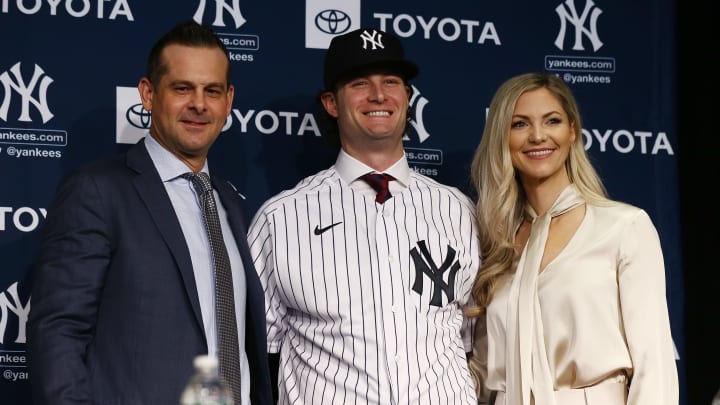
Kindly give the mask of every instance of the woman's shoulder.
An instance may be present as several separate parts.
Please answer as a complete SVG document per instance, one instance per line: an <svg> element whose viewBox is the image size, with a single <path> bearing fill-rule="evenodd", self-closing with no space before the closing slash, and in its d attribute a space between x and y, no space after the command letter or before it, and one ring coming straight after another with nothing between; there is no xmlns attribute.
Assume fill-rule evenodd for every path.
<svg viewBox="0 0 720 405"><path fill-rule="evenodd" d="M599 204L592 204L588 203L588 209L593 211L593 212L599 219L604 220L611 221L614 223L626 223L639 221L651 221L649 215L643 208L624 202L613 200L609 200L605 203Z"/></svg>

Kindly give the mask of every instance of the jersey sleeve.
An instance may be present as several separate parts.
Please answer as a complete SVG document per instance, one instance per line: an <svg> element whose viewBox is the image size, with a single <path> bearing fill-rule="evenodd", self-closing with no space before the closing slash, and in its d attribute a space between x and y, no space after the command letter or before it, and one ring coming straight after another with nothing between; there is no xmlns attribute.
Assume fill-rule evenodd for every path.
<svg viewBox="0 0 720 405"><path fill-rule="evenodd" d="M281 299L275 276L275 270L274 233L272 216L261 209L252 220L248 235L248 240L253 261L264 291L266 310L266 322L268 349L268 353L278 353L285 333L283 320L287 311Z"/></svg>

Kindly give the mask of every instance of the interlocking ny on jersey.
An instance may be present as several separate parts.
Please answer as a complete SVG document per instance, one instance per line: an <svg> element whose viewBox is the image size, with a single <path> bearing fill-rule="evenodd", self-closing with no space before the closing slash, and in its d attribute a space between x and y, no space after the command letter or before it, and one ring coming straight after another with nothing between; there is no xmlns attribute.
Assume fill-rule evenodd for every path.
<svg viewBox="0 0 720 405"><path fill-rule="evenodd" d="M451 246L447 246L447 252L444 260L440 266L436 265L426 245L426 241L419 241L417 245L420 250L413 248L410 252L415 265L415 279L412 290L421 295L423 294L423 275L427 275L434 286L430 301L430 305L441 307L442 305L441 293L444 292L448 302L454 301L454 292L455 278L458 271L461 267L460 263L456 258L456 251ZM443 274L449 270L446 282L443 278Z"/></svg>
<svg viewBox="0 0 720 405"><path fill-rule="evenodd" d="M472 202L456 189L442 185L427 177L412 172L406 188L380 205L372 197L354 190L331 168L302 180L295 188L283 192L265 203L257 213L250 228L249 239L255 264L266 293L269 352L280 352L281 403L314 404L325 403L472 404L476 402L467 367L465 354L463 306L468 303L473 281L480 263Z"/></svg>

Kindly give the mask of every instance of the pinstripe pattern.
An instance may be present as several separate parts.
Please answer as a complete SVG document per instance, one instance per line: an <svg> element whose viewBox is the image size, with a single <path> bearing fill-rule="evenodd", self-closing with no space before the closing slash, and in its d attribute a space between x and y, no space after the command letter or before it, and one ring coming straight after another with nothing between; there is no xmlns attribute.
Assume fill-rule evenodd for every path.
<svg viewBox="0 0 720 405"><path fill-rule="evenodd" d="M468 302L474 276L480 263L472 202L456 189L442 185L427 177L413 173L407 188L383 204L376 204L373 198L353 190L340 178L334 167L302 180L295 188L283 192L267 201L256 214L250 227L249 240L254 261L266 294L269 352L280 352L280 404L477 404L469 375L461 332L463 317L460 306ZM456 251L460 266L454 281L455 301L450 303L442 293L442 307L430 305L434 283L424 274L422 296L412 289L417 274L410 251L424 240L435 264L442 264L450 247ZM340 223L317 236L313 230Z"/></svg>

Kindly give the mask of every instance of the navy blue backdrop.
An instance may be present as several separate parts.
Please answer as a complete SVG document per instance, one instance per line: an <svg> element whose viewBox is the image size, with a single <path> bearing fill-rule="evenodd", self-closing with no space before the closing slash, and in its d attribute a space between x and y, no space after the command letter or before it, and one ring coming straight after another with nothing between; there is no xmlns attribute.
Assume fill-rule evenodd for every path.
<svg viewBox="0 0 720 405"><path fill-rule="evenodd" d="M141 108L136 87L153 41L178 21L191 18L212 26L231 50L233 81L237 88L232 114L210 157L211 170L231 180L247 197L251 210L257 209L266 198L333 162L336 153L318 133L315 98L322 87L322 57L331 37L364 25L392 32L403 39L408 56L419 64L421 72L414 82L413 121L405 142L412 168L471 193L469 165L483 128L486 109L497 86L508 77L526 71L553 71L570 84L580 102L586 146L612 196L645 208L658 227L665 255L669 306L681 380L681 403L685 402L683 286L678 209L675 36L675 2L668 0L574 0L470 2L460 0L400 2L373 0L310 0L289 2L265 0L191 0L173 1L105 0L0 0L0 174L3 180L0 189L0 397L3 403L26 404L29 398L25 326L31 303L29 277L46 211L60 177L69 170L96 158L120 152L144 135L150 118Z"/></svg>

